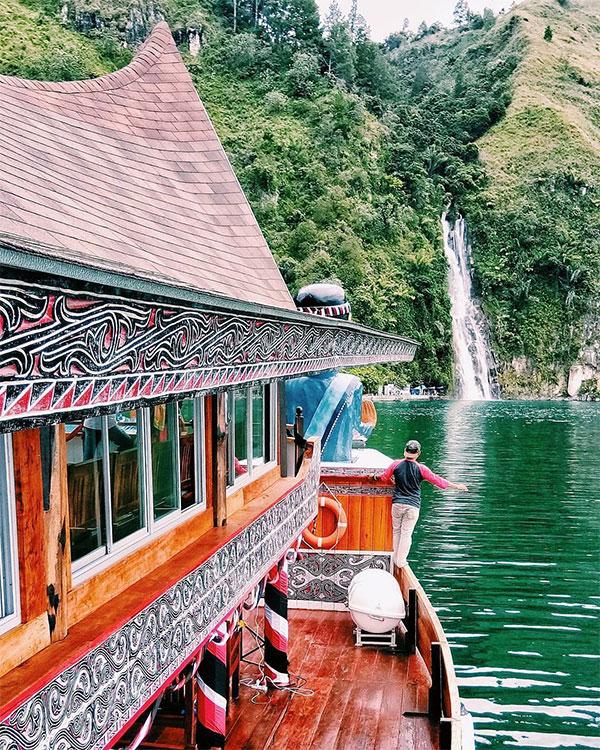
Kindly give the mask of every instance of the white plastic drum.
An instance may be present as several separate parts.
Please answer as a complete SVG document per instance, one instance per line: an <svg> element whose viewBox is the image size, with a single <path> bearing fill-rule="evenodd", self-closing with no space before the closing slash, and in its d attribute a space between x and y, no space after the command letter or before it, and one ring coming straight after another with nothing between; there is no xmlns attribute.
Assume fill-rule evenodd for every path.
<svg viewBox="0 0 600 750"><path fill-rule="evenodd" d="M388 632L396 627L399 622L405 615L405 607L399 585L393 575L386 571L379 569L366 569L355 576L349 587L348 594L348 605L354 622L361 629L371 633L381 633Z"/></svg>

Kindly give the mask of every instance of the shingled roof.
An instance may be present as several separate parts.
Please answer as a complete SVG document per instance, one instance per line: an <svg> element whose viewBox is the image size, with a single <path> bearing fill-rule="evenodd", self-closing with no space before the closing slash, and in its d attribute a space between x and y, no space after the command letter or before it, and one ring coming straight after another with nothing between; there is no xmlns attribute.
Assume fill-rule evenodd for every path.
<svg viewBox="0 0 600 750"><path fill-rule="evenodd" d="M166 23L158 24L129 67L94 80L54 83L0 76L0 245L85 265L246 301L292 309L293 302L174 42Z"/></svg>

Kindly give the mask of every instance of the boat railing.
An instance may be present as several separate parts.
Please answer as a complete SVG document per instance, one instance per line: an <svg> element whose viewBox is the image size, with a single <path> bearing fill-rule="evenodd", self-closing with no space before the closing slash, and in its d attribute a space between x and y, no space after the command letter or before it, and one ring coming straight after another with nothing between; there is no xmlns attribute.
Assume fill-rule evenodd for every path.
<svg viewBox="0 0 600 750"><path fill-rule="evenodd" d="M439 724L441 750L461 750L461 706L451 650L438 617L422 586L410 568L407 566L402 568L395 568L395 576L399 583L407 608L407 614L405 620L407 649L411 654L418 650L426 665L431 677L431 686L429 690L428 713L431 720Z"/></svg>

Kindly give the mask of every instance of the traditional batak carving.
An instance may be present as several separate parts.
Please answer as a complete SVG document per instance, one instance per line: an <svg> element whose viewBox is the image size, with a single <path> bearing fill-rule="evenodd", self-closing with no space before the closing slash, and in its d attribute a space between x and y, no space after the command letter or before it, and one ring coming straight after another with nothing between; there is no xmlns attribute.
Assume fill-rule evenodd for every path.
<svg viewBox="0 0 600 750"><path fill-rule="evenodd" d="M112 405L129 404L259 380L287 377L334 367L363 363L410 361L416 346L412 341L351 328L238 314L223 314L191 307L157 304L120 297L44 287L18 281L0 282L0 421L56 415L77 409L90 411Z"/></svg>
<svg viewBox="0 0 600 750"><path fill-rule="evenodd" d="M317 493L319 482L319 461L314 457L305 480L274 506L235 536L199 567L181 580L126 624L14 710L0 725L0 750L99 750L106 747L112 739L158 690L164 687L219 623L282 556L317 512Z"/></svg>
<svg viewBox="0 0 600 750"><path fill-rule="evenodd" d="M337 477L370 478L374 476L381 476L386 469L380 468L375 469L366 467L357 467L351 464L345 465L327 465L323 467L323 476L328 483L330 477ZM331 483L332 489L338 485ZM356 491L349 494L357 494ZM389 490L387 494L392 494Z"/></svg>
<svg viewBox="0 0 600 750"><path fill-rule="evenodd" d="M321 486L321 494L330 492L335 495L356 496L386 496L391 499L393 491L393 487L389 484L380 485L370 484L339 484L330 482ZM372 476L372 470L369 476Z"/></svg>
<svg viewBox="0 0 600 750"><path fill-rule="evenodd" d="M289 597L293 600L308 602L346 603L349 585L356 574L367 568L377 568L389 571L391 563L391 553L345 552L320 552L303 550L303 559L295 561L290 567L289 582Z"/></svg>

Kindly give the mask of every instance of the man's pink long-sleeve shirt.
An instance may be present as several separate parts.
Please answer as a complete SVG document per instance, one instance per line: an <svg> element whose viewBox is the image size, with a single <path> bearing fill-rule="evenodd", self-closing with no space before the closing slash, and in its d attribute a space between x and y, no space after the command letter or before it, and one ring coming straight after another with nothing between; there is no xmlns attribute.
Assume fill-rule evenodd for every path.
<svg viewBox="0 0 600 750"><path fill-rule="evenodd" d="M388 482L393 480L395 487L393 498L393 502L411 505L415 507L420 507L420 481L426 481L441 489L446 489L449 485L448 480L434 473L425 465L409 459L401 459L392 462L382 475L382 480Z"/></svg>

